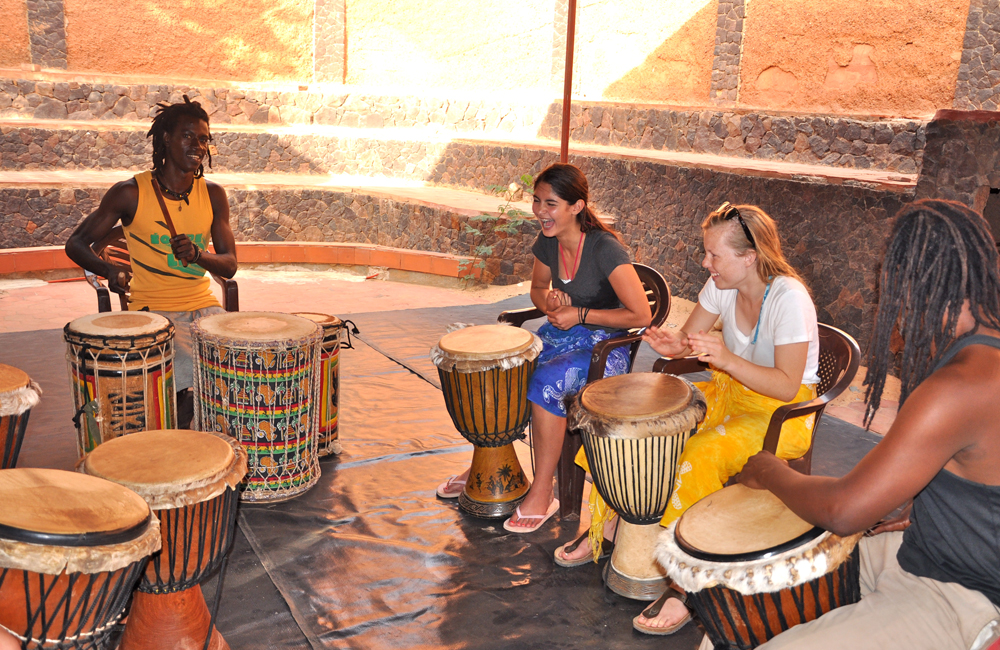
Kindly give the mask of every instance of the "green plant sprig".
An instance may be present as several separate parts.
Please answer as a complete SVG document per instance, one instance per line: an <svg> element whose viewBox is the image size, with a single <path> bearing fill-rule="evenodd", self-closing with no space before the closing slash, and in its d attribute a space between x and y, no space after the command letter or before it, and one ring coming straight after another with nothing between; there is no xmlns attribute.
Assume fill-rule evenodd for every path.
<svg viewBox="0 0 1000 650"><path fill-rule="evenodd" d="M498 185L488 186L489 192L504 199L504 203L498 206L498 214L483 213L470 218L468 223L464 224L462 232L470 236L470 257L462 259L459 264L460 279L467 283L476 281L475 268L480 270L478 281L482 282L482 271L486 268L487 260L493 256L496 249L496 243L486 244L487 240L495 240L498 233L508 236L517 234L525 224L534 223L533 215L512 205L515 197L533 191L533 177L529 174L522 174L518 180L506 186Z"/></svg>

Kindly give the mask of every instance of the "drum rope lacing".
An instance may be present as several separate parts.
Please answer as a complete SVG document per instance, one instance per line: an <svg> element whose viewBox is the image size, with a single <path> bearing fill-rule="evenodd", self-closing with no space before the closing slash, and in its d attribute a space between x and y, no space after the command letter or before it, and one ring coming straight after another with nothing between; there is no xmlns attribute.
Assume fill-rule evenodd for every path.
<svg viewBox="0 0 1000 650"><path fill-rule="evenodd" d="M280 341L246 341L207 334L195 322L192 327L194 370L194 390L200 407L195 409L194 428L220 432L239 440L247 449L249 470L243 482L242 499L250 501L263 501L289 498L311 488L319 480L318 443L319 417L313 417L312 406L320 403L319 387L321 382L322 332L320 328L311 336ZM257 355L254 362L262 360L261 353L291 356L297 376L308 373L308 388L304 392L298 380L290 383L287 392L301 394L299 414L294 417L284 410L278 415L282 400L277 394L262 409L256 400L252 409L233 414L231 397L237 397L239 389L236 383L226 384L224 391L213 382L225 376L238 377L241 371L246 375L242 381L253 383L255 377L235 361L239 351ZM279 421L272 433L275 439L293 430L300 431L280 453L284 463L263 453L276 451L270 448L259 450L253 445L260 436L262 420ZM262 467L257 460L263 455L271 464ZM252 384L255 390L262 384L258 382ZM304 360L307 354L311 357L308 363ZM213 364L218 367L218 372L213 371ZM308 365L308 371L300 370Z"/></svg>
<svg viewBox="0 0 1000 650"><path fill-rule="evenodd" d="M63 576L48 576L53 579L46 590L45 585L45 574L22 570L26 597L30 597L29 573L38 576L39 591L42 601L34 611L30 599L25 603L29 613L26 623L29 631L41 620L43 638L25 637L0 624L0 628L4 629L23 642L52 645L58 648L99 648L125 612L132 591L122 587L134 584L145 567L147 558L143 558L112 572L102 572L93 574L73 573L64 574L68 583L61 596L53 606L44 602L56 587ZM52 622L46 622L43 618L47 610L53 615L62 614L63 625L60 636L54 639L48 638ZM69 634L70 623L76 620L78 628L89 621L106 617L107 622L91 630ZM79 601L74 608L70 601L76 582L84 577L88 580L81 592ZM91 598L96 582L103 577L105 581L98 589L97 595ZM0 572L0 586L4 579L13 569L3 568ZM114 585L110 584L114 577Z"/></svg>
<svg viewBox="0 0 1000 650"><path fill-rule="evenodd" d="M79 367L86 376L88 367L87 363L89 359L96 385L103 369L106 373L109 368L99 368L97 364L101 359L102 355L91 350L109 350L125 353L114 355L121 366L120 374L122 402L122 409L120 413L111 413L110 416L119 415L127 419L128 415L128 362L141 360L142 385L144 390L148 383L150 367L149 360L150 354L156 351L162 361L156 367L164 366L168 357L173 360L173 337L155 343L159 335L165 331L172 332L173 326L167 329L149 335L126 337L104 336L102 346L84 342L80 343L69 342L70 348L76 350L72 357L79 362ZM80 419L90 404L99 399L99 395L95 394L90 400L82 399L82 404L71 418L75 427L80 431ZM143 400L140 421L134 426L135 430L147 430L146 417L145 400ZM139 339L147 339L154 336L154 343L144 348L135 348ZM112 341L117 342L129 341L129 348L116 348L107 344ZM121 434L129 433L132 428L123 421ZM84 450L86 447L80 432L81 440L80 450ZM103 414L98 414L94 419L101 422ZM74 368L70 366L70 376L74 376ZM86 382L84 382L83 391L87 395Z"/></svg>

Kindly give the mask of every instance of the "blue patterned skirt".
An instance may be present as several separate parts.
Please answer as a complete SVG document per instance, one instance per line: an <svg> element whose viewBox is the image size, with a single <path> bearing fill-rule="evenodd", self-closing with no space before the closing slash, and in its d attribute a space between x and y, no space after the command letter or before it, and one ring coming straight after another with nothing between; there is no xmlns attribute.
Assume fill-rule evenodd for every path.
<svg viewBox="0 0 1000 650"><path fill-rule="evenodd" d="M538 359L538 364L529 382L528 400L555 415L562 417L567 415L563 400L579 391L586 384L592 350L598 342L623 335L621 331L590 330L580 324L568 330L561 330L546 322L536 332L543 341L543 349ZM630 362L628 345L612 350L608 357L604 375L606 377L628 373Z"/></svg>

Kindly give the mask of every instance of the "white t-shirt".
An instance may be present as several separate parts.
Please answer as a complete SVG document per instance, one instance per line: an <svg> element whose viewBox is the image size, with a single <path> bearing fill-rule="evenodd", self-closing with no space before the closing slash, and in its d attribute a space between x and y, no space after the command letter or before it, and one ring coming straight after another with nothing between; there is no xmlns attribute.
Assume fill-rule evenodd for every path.
<svg viewBox="0 0 1000 650"><path fill-rule="evenodd" d="M764 367L774 367L774 346L808 341L809 345L802 383L807 384L818 383L819 340L815 307L806 289L798 280L785 276L779 276L773 280L763 304L756 344L752 343L754 336L753 330L749 335L743 334L736 325L736 301L738 293L737 289L723 290L717 289L712 278L708 280L699 295L699 304L710 313L721 315L723 339L727 349L744 359Z"/></svg>

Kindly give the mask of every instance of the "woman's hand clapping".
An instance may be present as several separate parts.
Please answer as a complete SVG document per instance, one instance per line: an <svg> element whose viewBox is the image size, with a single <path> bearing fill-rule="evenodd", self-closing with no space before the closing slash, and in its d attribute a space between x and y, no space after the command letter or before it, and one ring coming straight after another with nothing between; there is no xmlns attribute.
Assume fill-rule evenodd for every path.
<svg viewBox="0 0 1000 650"><path fill-rule="evenodd" d="M687 335L681 332L679 336L668 330L654 326L650 326L643 335L643 340L647 342L657 353L663 356L675 357L683 353L688 346L687 340Z"/></svg>
<svg viewBox="0 0 1000 650"><path fill-rule="evenodd" d="M724 342L717 336L700 331L688 336L688 343L694 355L698 356L699 360L709 363L718 370L726 371L730 363L736 356L725 347Z"/></svg>

